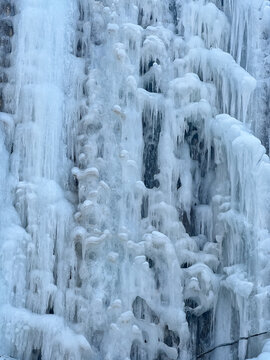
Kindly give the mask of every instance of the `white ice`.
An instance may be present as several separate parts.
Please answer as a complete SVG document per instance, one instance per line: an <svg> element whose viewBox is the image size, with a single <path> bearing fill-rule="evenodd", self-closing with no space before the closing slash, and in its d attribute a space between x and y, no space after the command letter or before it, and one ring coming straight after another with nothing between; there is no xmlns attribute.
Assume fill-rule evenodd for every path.
<svg viewBox="0 0 270 360"><path fill-rule="evenodd" d="M217 345L270 330L270 265L270 179L268 107L270 51L270 1L242 0L69 0L22 0L13 3L2 0L0 4L0 153L0 355L22 360L84 359L105 360L189 360ZM217 349L209 356L213 360L270 359L268 334L240 342L236 346Z"/></svg>

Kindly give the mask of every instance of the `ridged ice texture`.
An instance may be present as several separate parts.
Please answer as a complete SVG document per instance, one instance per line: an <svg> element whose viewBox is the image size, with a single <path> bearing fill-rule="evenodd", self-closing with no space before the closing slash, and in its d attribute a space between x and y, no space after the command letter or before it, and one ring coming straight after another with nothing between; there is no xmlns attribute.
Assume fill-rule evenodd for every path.
<svg viewBox="0 0 270 360"><path fill-rule="evenodd" d="M91 360L189 360L217 345L270 329L269 276L270 234L270 163L264 147L251 130L268 146L268 111L269 1L260 4L255 0L103 0L21 0L14 3L2 0L0 4L0 147L1 151L0 172L0 307L0 354L23 360ZM211 352L205 359L232 360L255 357L266 358L270 346L260 337Z"/></svg>

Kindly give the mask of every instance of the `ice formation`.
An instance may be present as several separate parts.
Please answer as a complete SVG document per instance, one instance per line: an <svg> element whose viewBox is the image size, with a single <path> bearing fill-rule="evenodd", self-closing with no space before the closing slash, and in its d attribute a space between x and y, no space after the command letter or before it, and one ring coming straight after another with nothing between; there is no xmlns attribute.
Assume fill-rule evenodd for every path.
<svg viewBox="0 0 270 360"><path fill-rule="evenodd" d="M40 360L191 360L216 346L270 330L270 180L269 141L270 1L263 0L0 0L0 312L0 359ZM215 360L270 359L270 333L214 350L201 358Z"/></svg>

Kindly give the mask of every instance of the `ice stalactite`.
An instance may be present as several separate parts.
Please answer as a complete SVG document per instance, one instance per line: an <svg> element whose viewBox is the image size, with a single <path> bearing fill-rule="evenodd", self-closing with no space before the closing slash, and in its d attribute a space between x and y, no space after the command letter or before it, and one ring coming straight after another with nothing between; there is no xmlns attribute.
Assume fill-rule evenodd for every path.
<svg viewBox="0 0 270 360"><path fill-rule="evenodd" d="M0 35L1 81L0 146L1 150L0 205L1 258L0 285L1 324L0 353L18 359L173 360L189 360L220 344L269 330L269 230L270 162L265 150L257 136L267 145L267 97L268 1L258 5L256 1L158 0L128 0L108 1L80 0L64 1L22 0L18 3L1 1ZM258 356L263 347L264 338L243 340L229 347L217 349L206 355L205 359L244 359Z"/></svg>
<svg viewBox="0 0 270 360"><path fill-rule="evenodd" d="M81 359L83 353L89 352L90 346L85 338L68 327L64 321L65 314L66 292L75 255L69 235L71 229L74 197L71 188L72 149L71 132L73 127L69 120L76 111L74 106L77 88L71 88L66 82L65 72L69 72L74 63L69 56L69 21L73 23L69 16L73 9L60 1L56 8L53 2L35 2L25 0L15 6L6 4L6 8L14 7L15 19L10 31L14 28L10 58L12 79L4 88L3 104L5 112L10 112L15 125L10 151L9 164L12 191L13 213L16 209L19 224L11 226L3 243L3 273L5 277L7 304L2 308L1 327L4 334L3 351L19 359L58 358L70 357Z"/></svg>

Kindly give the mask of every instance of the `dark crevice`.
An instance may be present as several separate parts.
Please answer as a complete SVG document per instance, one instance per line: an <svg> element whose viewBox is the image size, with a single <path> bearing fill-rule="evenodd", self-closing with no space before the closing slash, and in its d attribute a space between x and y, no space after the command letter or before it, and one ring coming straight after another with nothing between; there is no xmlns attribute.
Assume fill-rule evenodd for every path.
<svg viewBox="0 0 270 360"><path fill-rule="evenodd" d="M169 329L168 325L166 325L164 331L164 342L167 346L172 347L178 347L180 343L180 339L177 333Z"/></svg>
<svg viewBox="0 0 270 360"><path fill-rule="evenodd" d="M146 74L154 65L154 64L159 65L160 65L160 60L157 58L153 58L153 57L149 60L151 61L146 62L141 59L140 62L140 76L142 76Z"/></svg>
<svg viewBox="0 0 270 360"><path fill-rule="evenodd" d="M40 360L42 359L41 350L42 349L33 349L32 352L31 356L31 360Z"/></svg>
<svg viewBox="0 0 270 360"><path fill-rule="evenodd" d="M92 338L92 342L91 342L94 347L99 351L101 350L101 347L104 336L104 331L100 330L97 330L93 332Z"/></svg>
<svg viewBox="0 0 270 360"><path fill-rule="evenodd" d="M142 320L148 321L150 323L159 324L159 318L155 312L153 311L144 299L138 296L137 296L133 302L132 307L135 318Z"/></svg>
<svg viewBox="0 0 270 360"><path fill-rule="evenodd" d="M143 162L144 166L143 175L144 182L146 187L150 189L159 187L159 181L154 177L159 173L158 158L158 148L161 130L162 116L161 111L154 111L149 107L145 107L142 114L142 122L144 143Z"/></svg>
<svg viewBox="0 0 270 360"><path fill-rule="evenodd" d="M138 14L138 18L137 21L138 25L142 26L144 13L143 8L139 8Z"/></svg>
<svg viewBox="0 0 270 360"><path fill-rule="evenodd" d="M171 0L169 4L169 10L172 16L173 22L175 26L176 34L178 33L177 24L178 26L177 11L176 2L175 0Z"/></svg>
<svg viewBox="0 0 270 360"><path fill-rule="evenodd" d="M149 358L148 353L145 347L138 341L134 341L132 344L130 352L130 359L133 360L148 360Z"/></svg>
<svg viewBox="0 0 270 360"><path fill-rule="evenodd" d="M146 261L149 263L149 267L150 269L154 267L155 265L155 264L154 260L148 257L146 257Z"/></svg>
<svg viewBox="0 0 270 360"><path fill-rule="evenodd" d="M160 88L157 84L155 76L153 76L148 79L144 81L144 83L143 88L147 91L153 93L161 93L161 89Z"/></svg>
<svg viewBox="0 0 270 360"><path fill-rule="evenodd" d="M143 219L148 217L148 211L149 203L148 196L143 196L142 200L141 209L141 218Z"/></svg>
<svg viewBox="0 0 270 360"><path fill-rule="evenodd" d="M179 177L177 181L177 190L179 190L180 189L182 185L180 177Z"/></svg>

